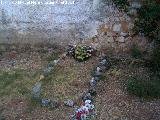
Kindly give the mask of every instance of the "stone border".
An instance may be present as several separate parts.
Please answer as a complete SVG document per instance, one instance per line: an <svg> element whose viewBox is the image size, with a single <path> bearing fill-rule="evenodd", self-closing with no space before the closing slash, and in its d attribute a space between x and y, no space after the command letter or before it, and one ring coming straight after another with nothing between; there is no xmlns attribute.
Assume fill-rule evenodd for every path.
<svg viewBox="0 0 160 120"><path fill-rule="evenodd" d="M96 113L94 105L92 104L93 102L93 97L96 96L96 88L97 84L100 80L101 77L104 72L110 68L111 64L107 56L104 55L99 57L99 61L97 65L95 67L95 71L94 69L92 74L91 72L91 76L92 78L93 79L89 80L89 86L87 91L84 91L83 95L81 96L82 104L80 108L75 109L73 114L71 117L72 120L79 120L77 119L85 120L88 118L90 118L95 117ZM68 55L70 55L70 51L68 51L63 54L56 60L50 61L45 69L44 69L42 74L41 74L39 79L38 82L36 82L32 89L32 95L33 99L37 100L41 105L48 106L52 108L56 108L59 106L59 102L56 100L52 100L47 98L43 98L40 96L41 88L41 83L40 81L46 77L48 75L49 75L54 68L54 66L58 64L58 62L64 58ZM64 101L64 105L70 107L74 107L74 101L70 99L68 99ZM67 49L70 50L72 49Z"/></svg>

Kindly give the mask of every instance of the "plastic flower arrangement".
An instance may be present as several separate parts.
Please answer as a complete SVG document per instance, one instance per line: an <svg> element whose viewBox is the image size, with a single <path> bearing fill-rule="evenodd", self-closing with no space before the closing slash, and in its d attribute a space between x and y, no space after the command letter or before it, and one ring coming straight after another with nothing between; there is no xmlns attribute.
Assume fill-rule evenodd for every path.
<svg viewBox="0 0 160 120"><path fill-rule="evenodd" d="M81 107L74 111L74 115L73 113L71 120L89 120L95 117L96 115L95 107L94 106L91 102L91 100L86 100L82 105Z"/></svg>
<svg viewBox="0 0 160 120"><path fill-rule="evenodd" d="M91 46L79 45L75 47L74 54L74 58L79 61L84 61L91 57L94 50Z"/></svg>

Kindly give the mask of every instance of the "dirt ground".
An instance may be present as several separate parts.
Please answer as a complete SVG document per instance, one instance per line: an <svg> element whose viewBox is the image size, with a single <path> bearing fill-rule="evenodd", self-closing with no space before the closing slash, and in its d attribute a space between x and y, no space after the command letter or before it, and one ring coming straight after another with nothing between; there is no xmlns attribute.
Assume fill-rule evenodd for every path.
<svg viewBox="0 0 160 120"><path fill-rule="evenodd" d="M32 87L39 77L42 69L44 69L47 64L49 58L53 59L63 52L63 50L53 46L39 46L34 48L28 47L30 48L21 47L18 52L17 47L12 46L7 48L11 48L6 52L2 51L0 58L1 58L0 63L1 75L3 75L3 72L12 72L18 70L20 71L21 77L15 77L14 83L9 83L7 87L1 88L2 93L0 99L0 115L5 117L8 120L69 120L74 108L70 108L63 105L63 101L68 98L75 100L77 106L81 105L80 104L79 96L86 90L88 86L88 82L91 78L90 73L94 66L98 63L98 59L95 56L85 62L80 63L76 61L71 57L67 57L59 62L53 71L51 75L50 81L45 81L42 87L42 95L45 97L58 99L61 104L58 108L52 110L48 108L37 105L35 106L31 106L29 101L28 96ZM97 88L97 95L94 99L94 104L96 108L97 112L96 120L160 120L160 100L157 99L153 100L149 100L141 99L137 97L129 95L126 90L126 82L128 77L133 74L148 74L148 69L143 66L130 66L131 62L127 60L123 60L117 61L111 60L112 64L112 68L104 73L104 79L99 82ZM52 58L52 53L57 54ZM19 84L26 87L18 87ZM7 94L2 91L10 91Z"/></svg>

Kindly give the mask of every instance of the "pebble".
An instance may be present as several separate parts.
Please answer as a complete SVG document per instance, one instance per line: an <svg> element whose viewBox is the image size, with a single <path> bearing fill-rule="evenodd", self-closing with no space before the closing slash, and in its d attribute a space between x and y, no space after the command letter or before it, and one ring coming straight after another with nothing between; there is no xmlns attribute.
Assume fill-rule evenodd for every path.
<svg viewBox="0 0 160 120"><path fill-rule="evenodd" d="M89 83L90 83L91 88L92 87L95 87L96 85L96 80L93 78L92 78Z"/></svg>
<svg viewBox="0 0 160 120"><path fill-rule="evenodd" d="M95 72L93 76L96 77L100 77L102 74L102 72L96 71Z"/></svg>
<svg viewBox="0 0 160 120"><path fill-rule="evenodd" d="M56 100L50 100L50 107L53 108L58 108L60 105L58 101Z"/></svg>
<svg viewBox="0 0 160 120"><path fill-rule="evenodd" d="M41 84L42 83L38 82L33 86L32 91L33 97L37 98L40 97L41 85Z"/></svg>
<svg viewBox="0 0 160 120"><path fill-rule="evenodd" d="M99 65L99 67L103 70L101 71L105 70L108 70L110 68L111 64L108 59L101 59L101 60L98 65Z"/></svg>
<svg viewBox="0 0 160 120"><path fill-rule="evenodd" d="M46 77L53 69L53 67L46 67L48 68L44 69L43 73Z"/></svg>
<svg viewBox="0 0 160 120"><path fill-rule="evenodd" d="M121 26L121 24L115 24L113 27L113 31L116 32L120 32Z"/></svg>
<svg viewBox="0 0 160 120"><path fill-rule="evenodd" d="M44 75L40 75L39 81L40 80L44 79Z"/></svg>
<svg viewBox="0 0 160 120"><path fill-rule="evenodd" d="M85 102L85 100L91 100L92 102L92 97L90 93L88 92L84 92L82 96L82 101Z"/></svg>
<svg viewBox="0 0 160 120"><path fill-rule="evenodd" d="M95 96L97 93L96 92L96 88L94 87L90 87L88 91L89 92L91 96Z"/></svg>
<svg viewBox="0 0 160 120"><path fill-rule="evenodd" d="M44 105L49 105L50 101L50 99L46 98L42 98L41 103Z"/></svg>
<svg viewBox="0 0 160 120"><path fill-rule="evenodd" d="M64 104L65 106L72 107L74 106L74 101L70 99L66 100L65 99Z"/></svg>
<svg viewBox="0 0 160 120"><path fill-rule="evenodd" d="M101 70L100 67L97 67L96 70L98 72L102 71Z"/></svg>
<svg viewBox="0 0 160 120"><path fill-rule="evenodd" d="M99 77L94 77L94 79L97 83L100 79Z"/></svg>

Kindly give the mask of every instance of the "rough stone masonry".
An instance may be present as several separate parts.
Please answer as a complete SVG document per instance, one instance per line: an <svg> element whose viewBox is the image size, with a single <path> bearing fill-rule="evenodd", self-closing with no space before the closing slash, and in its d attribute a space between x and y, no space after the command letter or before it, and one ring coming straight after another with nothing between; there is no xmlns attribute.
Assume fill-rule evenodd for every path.
<svg viewBox="0 0 160 120"><path fill-rule="evenodd" d="M133 25L130 18L126 14L119 12L111 0L106 0L105 4L102 0L63 0L68 2L65 4L60 3L49 4L50 0L23 0L23 2L19 0L11 1L13 0L0 0L0 43L34 43L45 42L62 44L62 45L70 43L75 43L81 40L93 38L95 36L101 34L107 34L108 38L106 39L110 42L118 41L124 44L125 40L124 37L128 35L128 31ZM118 34L117 33L121 35L114 41L114 34ZM28 5L27 2L31 2ZM57 0L52 0L53 2Z"/></svg>

